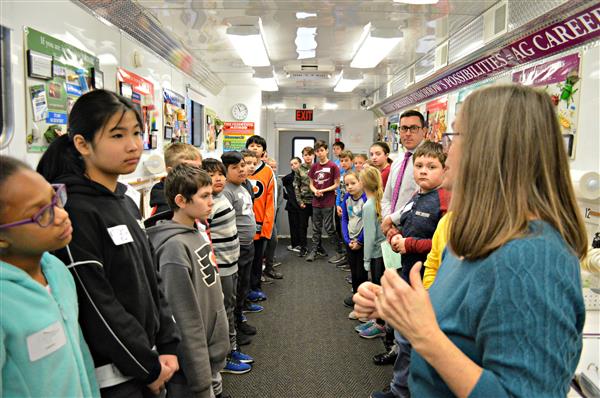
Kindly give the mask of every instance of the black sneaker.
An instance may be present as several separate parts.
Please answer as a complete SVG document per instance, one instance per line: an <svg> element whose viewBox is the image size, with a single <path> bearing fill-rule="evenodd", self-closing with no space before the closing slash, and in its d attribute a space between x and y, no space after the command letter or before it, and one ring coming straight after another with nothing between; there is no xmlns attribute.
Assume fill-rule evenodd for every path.
<svg viewBox="0 0 600 398"><path fill-rule="evenodd" d="M390 349L392 350L382 353L376 355L372 358L375 365L382 366L387 365L394 364L395 361L398 355L394 348Z"/></svg>
<svg viewBox="0 0 600 398"><path fill-rule="evenodd" d="M303 257L307 255L308 253L308 249L305 247L303 247L299 249L298 257L299 255L299 257Z"/></svg>
<svg viewBox="0 0 600 398"><path fill-rule="evenodd" d="M320 247L316 249L316 255L320 257L328 257L328 255L324 248Z"/></svg>
<svg viewBox="0 0 600 398"><path fill-rule="evenodd" d="M283 274L280 273L274 270L266 270L262 273L268 277L274 279L283 279Z"/></svg>
<svg viewBox="0 0 600 398"><path fill-rule="evenodd" d="M255 335L257 332L257 328L251 325L246 322L242 322L237 325L237 331L238 331L246 335Z"/></svg>
<svg viewBox="0 0 600 398"><path fill-rule="evenodd" d="M344 300L344 305L348 307L352 308L354 307L354 303L352 297L353 297L352 295L347 297Z"/></svg>
<svg viewBox="0 0 600 398"><path fill-rule="evenodd" d="M252 341L252 337L249 335L242 333L239 330L236 334L236 341L239 347L240 346L249 345Z"/></svg>
<svg viewBox="0 0 600 398"><path fill-rule="evenodd" d="M316 256L316 252L314 251L312 251L306 255L305 259L307 262L311 262L315 261Z"/></svg>

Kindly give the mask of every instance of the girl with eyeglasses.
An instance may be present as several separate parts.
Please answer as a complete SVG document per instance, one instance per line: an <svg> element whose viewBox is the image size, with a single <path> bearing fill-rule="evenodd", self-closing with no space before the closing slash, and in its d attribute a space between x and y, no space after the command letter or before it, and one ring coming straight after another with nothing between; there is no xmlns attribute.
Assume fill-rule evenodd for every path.
<svg viewBox="0 0 600 398"><path fill-rule="evenodd" d="M126 186L118 182L119 175L132 173L138 165L142 152L142 120L130 101L112 92L101 90L94 90L83 95L75 103L69 116L68 133L52 142L40 161L37 169L49 182L65 184L70 197L66 207L73 222L73 239L70 245L56 253L69 267L75 279L79 298L81 327L94 359L96 376L103 397L143 397L159 393L178 367L176 353L179 337L169 308L158 285L157 268L153 260L153 253L142 225L137 205L125 194Z"/></svg>
<svg viewBox="0 0 600 398"><path fill-rule="evenodd" d="M48 252L62 248L70 242L72 229L68 214L64 209L66 194L64 185L51 185L21 161L0 155L0 254L0 366L2 370L0 386L0 396L38 397L42 396L99 397L92 359L78 323L77 293L73 279L64 264Z"/></svg>

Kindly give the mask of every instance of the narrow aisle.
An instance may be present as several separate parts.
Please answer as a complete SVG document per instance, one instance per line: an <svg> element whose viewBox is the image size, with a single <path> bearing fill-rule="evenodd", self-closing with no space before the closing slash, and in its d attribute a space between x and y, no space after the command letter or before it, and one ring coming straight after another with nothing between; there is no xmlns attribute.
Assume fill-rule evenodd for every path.
<svg viewBox="0 0 600 398"><path fill-rule="evenodd" d="M347 397L366 398L372 391L380 390L390 381L392 366L379 367L373 364L372 356L383 351L381 339L366 340L359 337L353 328L359 323L346 318L351 309L344 306L343 299L350 294L350 285L343 280L348 273L337 269L324 258L311 263L286 250L289 240L282 238L279 242L276 259L284 263L276 269L284 274L284 279L262 287L269 299L262 303L265 307L265 312L247 315L249 323L258 328L258 333L250 345L242 347L242 351L254 357L256 361L251 372L244 375L223 374L225 391L234 398L307 397L343 398ZM329 253L334 254L330 246L326 246Z"/></svg>

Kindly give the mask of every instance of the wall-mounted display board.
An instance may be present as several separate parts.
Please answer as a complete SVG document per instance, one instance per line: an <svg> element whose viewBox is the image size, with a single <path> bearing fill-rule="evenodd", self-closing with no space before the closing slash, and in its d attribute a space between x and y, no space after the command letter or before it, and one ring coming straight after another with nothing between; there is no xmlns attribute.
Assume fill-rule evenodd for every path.
<svg viewBox="0 0 600 398"><path fill-rule="evenodd" d="M245 144L247 139L254 134L254 122L224 122L223 131L223 152L232 151L240 151L245 149Z"/></svg>
<svg viewBox="0 0 600 398"><path fill-rule="evenodd" d="M205 125L204 118L204 106L201 104L192 100L191 99L191 104L188 116L190 120L191 126L191 144L197 147L201 147L204 140L204 129Z"/></svg>
<svg viewBox="0 0 600 398"><path fill-rule="evenodd" d="M534 86L544 87L545 91L550 95L557 112L567 151L570 157L574 159L574 152L579 104L580 74L580 57L579 53L574 53L555 60L536 65L513 74L513 82Z"/></svg>
<svg viewBox="0 0 600 398"><path fill-rule="evenodd" d="M446 96L427 103L426 106L426 119L428 128L426 136L426 139L435 142L440 142L443 134L447 132L447 117L448 101Z"/></svg>
<svg viewBox="0 0 600 398"><path fill-rule="evenodd" d="M163 89L164 115L163 113L164 129L164 138L173 142L182 142L187 143L189 139L189 130L185 107L185 97L172 91L167 89Z"/></svg>
<svg viewBox="0 0 600 398"><path fill-rule="evenodd" d="M398 151L399 141L399 134L398 136L399 128L399 114L393 114L387 118L387 127L385 141L391 146L391 150L394 152Z"/></svg>
<svg viewBox="0 0 600 398"><path fill-rule="evenodd" d="M27 113L27 130L26 139L28 152L43 152L55 138L67 132L67 126L68 114L76 100L94 86L92 71L99 72L99 60L93 55L51 36L28 27L24 31L26 44L25 51L27 65L25 79L26 83Z"/></svg>
<svg viewBox="0 0 600 398"><path fill-rule="evenodd" d="M119 86L119 93L132 101L142 116L143 126L142 125L143 132L144 150L156 148L157 136L158 130L156 124L156 109L154 103L154 86L152 82L136 74L119 67L117 70L117 79Z"/></svg>
<svg viewBox="0 0 600 398"><path fill-rule="evenodd" d="M205 113L206 129L205 127L206 135L206 146L208 151L213 151L216 149L216 145L217 135L216 126L215 122L217 118L217 115L215 111L209 108L205 108Z"/></svg>

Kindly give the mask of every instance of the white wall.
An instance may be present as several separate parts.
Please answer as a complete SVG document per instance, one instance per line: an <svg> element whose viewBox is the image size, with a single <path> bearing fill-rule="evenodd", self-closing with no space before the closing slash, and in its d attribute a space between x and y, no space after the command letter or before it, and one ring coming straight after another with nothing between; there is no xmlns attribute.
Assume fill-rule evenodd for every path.
<svg viewBox="0 0 600 398"><path fill-rule="evenodd" d="M24 43L24 27L30 27L55 37L99 57L100 61L100 68L104 73L105 89L116 90L116 67L122 67L153 82L155 90L154 103L160 111L158 112L157 125L162 127L162 88L167 88L186 96L186 84L190 83L206 95L200 102L216 111L219 115L223 114L222 93L217 96L213 95L198 82L154 54L148 51L134 40L123 34L117 28L106 25L76 5L70 2L3 2L1 6L0 23L12 29L11 52L15 113L15 135L8 146L0 152L22 159L35 167L41 155L40 153L27 153L26 144L26 105L29 100L26 94ZM149 173L143 168L143 160L154 153L162 155L163 139L159 133L157 150L145 151L136 172L123 178L126 182L148 177ZM133 54L136 50L142 55L143 62L140 67L133 66Z"/></svg>
<svg viewBox="0 0 600 398"><path fill-rule="evenodd" d="M345 144L347 149L355 153L367 153L371 143L373 143L374 115L371 111L359 110L313 110L313 122L295 122L295 110L285 109L268 109L263 113L264 129L270 154L278 156L277 152L279 144L277 133L277 129L282 128L298 130L313 129L330 130L330 140L329 144L333 144L334 138L333 132L336 125L341 125L341 139Z"/></svg>

